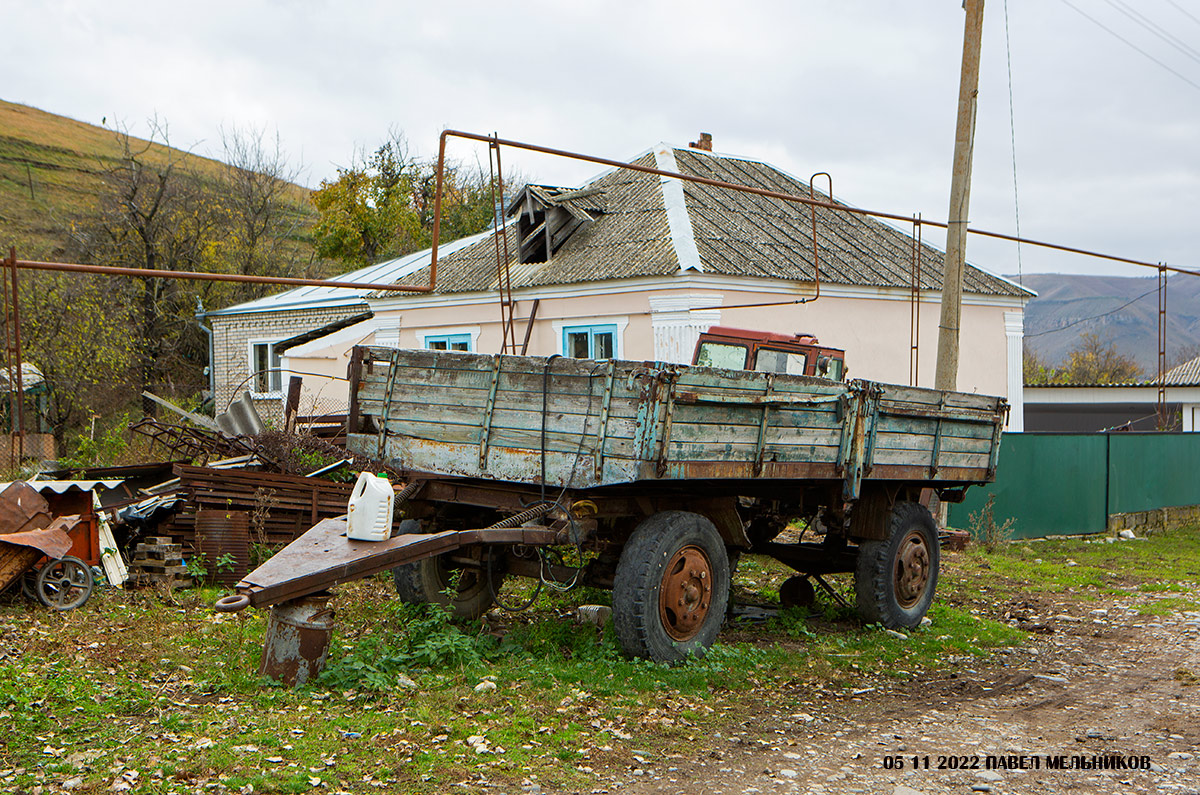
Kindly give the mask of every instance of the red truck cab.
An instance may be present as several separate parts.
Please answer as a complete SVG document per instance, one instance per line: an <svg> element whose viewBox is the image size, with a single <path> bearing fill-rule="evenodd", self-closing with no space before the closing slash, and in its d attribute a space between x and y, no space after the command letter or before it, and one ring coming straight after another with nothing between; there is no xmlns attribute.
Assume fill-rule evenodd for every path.
<svg viewBox="0 0 1200 795"><path fill-rule="evenodd" d="M699 336L692 363L701 366L814 376L841 381L846 373L844 350L821 346L815 336L804 334L789 335L719 326L714 326Z"/></svg>

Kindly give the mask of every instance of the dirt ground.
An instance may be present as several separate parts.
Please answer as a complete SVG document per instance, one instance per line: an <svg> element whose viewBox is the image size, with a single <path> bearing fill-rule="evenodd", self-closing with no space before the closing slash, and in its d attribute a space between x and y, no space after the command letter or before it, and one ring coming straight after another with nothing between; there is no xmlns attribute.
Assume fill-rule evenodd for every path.
<svg viewBox="0 0 1200 795"><path fill-rule="evenodd" d="M999 607L1000 613L1036 635L1029 646L1001 654L996 664L879 686L840 700L818 699L800 689L791 703L764 704L761 720L722 737L714 737L691 757L599 775L595 793L854 793L901 795L948 793L1200 793L1200 612L1151 617L1137 610L1153 597L1131 591L1130 596L1098 602L1016 602ZM1061 758L1067 767L1113 757L1148 769L1047 769L1048 757Z"/></svg>

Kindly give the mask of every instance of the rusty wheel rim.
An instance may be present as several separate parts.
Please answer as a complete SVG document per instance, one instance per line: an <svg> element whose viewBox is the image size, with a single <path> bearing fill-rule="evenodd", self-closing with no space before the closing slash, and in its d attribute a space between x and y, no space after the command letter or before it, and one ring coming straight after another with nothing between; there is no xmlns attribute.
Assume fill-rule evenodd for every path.
<svg viewBox="0 0 1200 795"><path fill-rule="evenodd" d="M703 550L695 545L688 545L677 551L665 568L659 592L659 609L661 622L668 636L675 641L687 641L696 636L702 627L711 605L713 575L711 563Z"/></svg>
<svg viewBox="0 0 1200 795"><path fill-rule="evenodd" d="M901 607L908 609L917 604L923 596L929 582L931 572L929 547L925 536L917 530L911 530L902 539L897 560L895 578L895 593L897 601Z"/></svg>

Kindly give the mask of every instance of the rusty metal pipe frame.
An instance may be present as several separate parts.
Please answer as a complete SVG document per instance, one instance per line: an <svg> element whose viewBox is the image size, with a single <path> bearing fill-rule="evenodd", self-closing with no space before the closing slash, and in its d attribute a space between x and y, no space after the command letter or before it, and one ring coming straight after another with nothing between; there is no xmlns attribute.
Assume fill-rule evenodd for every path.
<svg viewBox="0 0 1200 795"><path fill-rule="evenodd" d="M436 284L436 269L439 239L442 174L444 166L446 139L453 137L572 159L716 187L853 214L912 224L911 216L854 207L703 177L667 171L655 168L543 146L499 138L494 135L484 135L449 129L440 134L437 186L433 235L431 273L431 284ZM1160 268L1160 263L1150 262L996 232L968 227L967 233L1018 243L1145 267ZM1200 271L1164 265L1166 270L1200 277ZM919 224L945 229L949 227L948 223L920 219Z"/></svg>
<svg viewBox="0 0 1200 795"><path fill-rule="evenodd" d="M352 282L291 277L276 277L151 269L69 263L45 262L10 259L9 263L11 267L28 269L145 278L170 278L187 280L269 284L292 286L319 286L350 289L379 290L428 293L432 291L435 285L432 281L429 285L406 285Z"/></svg>
<svg viewBox="0 0 1200 795"><path fill-rule="evenodd" d="M14 245L5 263L9 270L4 274L6 366L8 371L10 399L10 466L15 469L24 457L24 413L23 356L20 333L19 296L17 262ZM16 358L15 369L12 362Z"/></svg>

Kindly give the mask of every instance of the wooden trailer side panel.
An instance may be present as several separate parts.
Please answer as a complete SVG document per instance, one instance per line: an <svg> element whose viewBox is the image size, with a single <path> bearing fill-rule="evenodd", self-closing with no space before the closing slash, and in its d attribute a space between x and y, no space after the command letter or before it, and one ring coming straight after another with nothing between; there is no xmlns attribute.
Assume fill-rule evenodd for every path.
<svg viewBox="0 0 1200 795"><path fill-rule="evenodd" d="M1005 403L997 398L854 381L848 384L807 377L653 363L505 356L370 347L363 350L359 382L353 386L357 416L370 421L374 433L353 433L348 443L356 450L413 471L528 483L544 482L561 487L582 488L655 479L846 478L849 498L856 496L862 478L982 481L990 478Z"/></svg>

